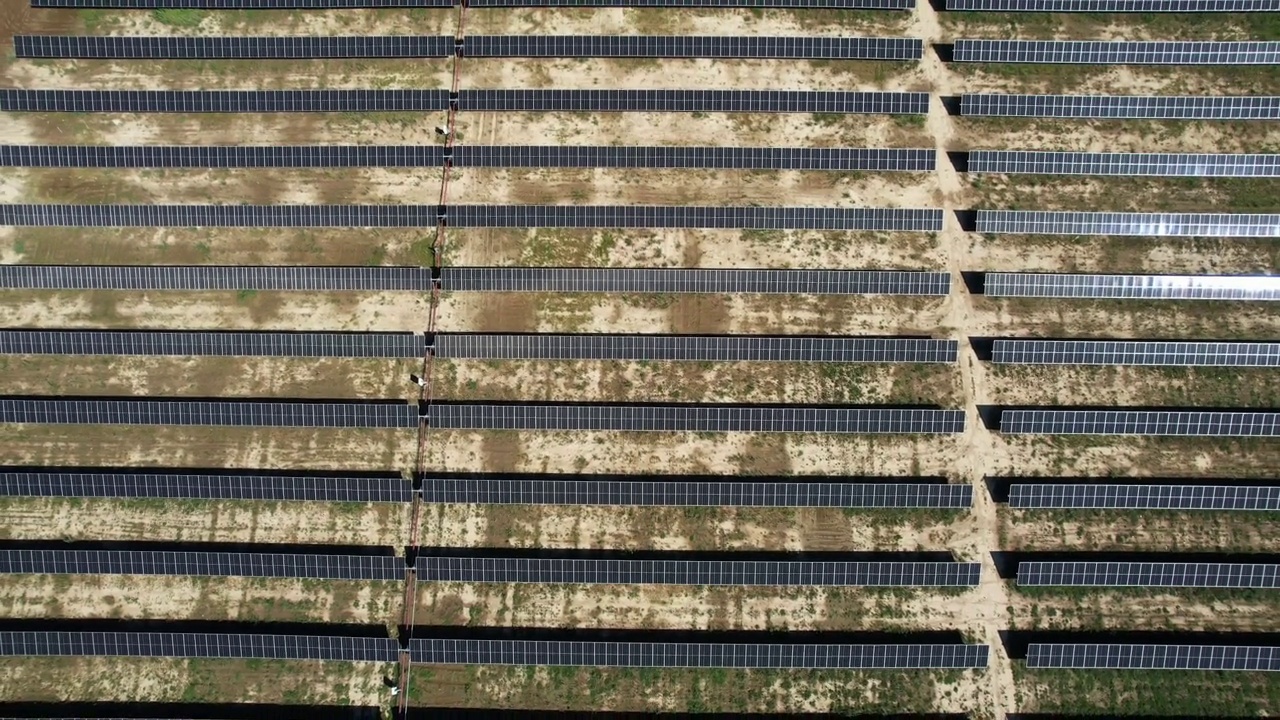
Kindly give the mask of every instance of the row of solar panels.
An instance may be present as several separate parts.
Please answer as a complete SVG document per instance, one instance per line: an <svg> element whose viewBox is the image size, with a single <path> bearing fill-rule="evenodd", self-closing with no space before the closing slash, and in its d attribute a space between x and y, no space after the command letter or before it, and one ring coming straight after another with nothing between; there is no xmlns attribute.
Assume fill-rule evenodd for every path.
<svg viewBox="0 0 1280 720"><path fill-rule="evenodd" d="M943 209L804 207L604 205L92 205L61 204L0 204L0 224L19 226L144 227L432 227L443 223L453 227L789 229L936 232L943 230ZM977 210L976 229L979 233L1190 237L1280 238L1280 213L1206 213Z"/></svg>
<svg viewBox="0 0 1280 720"><path fill-rule="evenodd" d="M211 91L155 90L136 91L0 89L0 111L47 112L216 113L444 111L452 106L459 111L588 112L682 112L866 114L927 114L929 93L904 92L695 90L581 90L517 89L462 90L452 98L446 90L233 90ZM965 94L960 99L960 115L1062 118L1201 120L1280 120L1280 96L1097 96Z"/></svg>
<svg viewBox="0 0 1280 720"><path fill-rule="evenodd" d="M989 648L985 645L889 644L800 644L515 640L416 638L409 640L409 657L414 664L488 665L530 665L614 667L792 668L797 669L840 668L889 669L986 668ZM26 632L0 631L0 656L104 656L323 660L365 662L398 662L399 641L386 638L195 633L65 632Z"/></svg>
<svg viewBox="0 0 1280 720"><path fill-rule="evenodd" d="M979 583L980 563L887 561L837 561L653 560L454 556L418 555L414 567L418 581L443 582L588 584L638 584L740 586L844 586L897 587L914 586L973 587ZM180 552L137 550L0 550L0 574L100 574L257 577L387 581L404 580L407 568L404 559L392 556L370 556L236 552Z"/></svg>
<svg viewBox="0 0 1280 720"><path fill-rule="evenodd" d="M452 36L269 36L247 37L139 36L75 36L15 35L14 48L18 58L131 59L297 59L320 58L416 58L453 56L538 58L542 57L667 58L695 58L916 60L923 56L923 41L909 38L722 36L532 35L478 35L457 39Z"/></svg>
<svg viewBox="0 0 1280 720"><path fill-rule="evenodd" d="M581 112L692 112L927 114L930 96L925 92L742 90L591 90L501 89L462 90L452 97L447 90L233 90L203 91L151 90L37 90L0 88L0 111L65 112L214 113L315 112L374 112L445 111L451 106L460 111Z"/></svg>
<svg viewBox="0 0 1280 720"><path fill-rule="evenodd" d="M1132 13L1137 12L1203 13L1208 12L1280 12L1280 0L947 0L946 9L955 11ZM110 8L133 9L174 8L228 9L312 9L426 7L444 8L456 6L460 0L30 0L33 8ZM915 0L465 0L468 7L654 7L701 8L769 8L911 10Z"/></svg>
<svg viewBox="0 0 1280 720"><path fill-rule="evenodd" d="M564 359L708 361L852 362L903 362L948 363L956 361L958 344L953 340L906 338L649 335L468 334L436 333L429 349L435 357L449 359ZM0 330L0 354L141 355L420 358L429 350L425 337L406 333L372 333L176 331Z"/></svg>
<svg viewBox="0 0 1280 720"><path fill-rule="evenodd" d="M837 482L835 478L816 478L789 482L718 479L598 479L581 476L550 476L533 478L425 478L422 487L423 501L437 503L489 504L756 507L967 508L973 503L970 484ZM51 469L43 470L0 471L0 496L51 497L367 502L408 502L413 498L409 483L399 477L349 477L150 473L105 470L76 472ZM1194 485L1122 482L1037 483L1032 477L1012 483L1007 502L1012 509L1039 509L1280 511L1280 485Z"/></svg>
<svg viewBox="0 0 1280 720"><path fill-rule="evenodd" d="M1123 587L1178 588L1268 589L1280 588L1280 565L1259 563L1198 562L1048 561L1023 561L1018 563L1016 581L1019 586L1034 587Z"/></svg>
<svg viewBox="0 0 1280 720"><path fill-rule="evenodd" d="M24 226L187 227L434 227L443 223L453 227L674 228L856 230L935 232L942 231L943 211L939 209L744 206L569 205L124 205L0 204L0 224ZM1236 223L1248 223L1251 216L1240 216Z"/></svg>
<svg viewBox="0 0 1280 720"><path fill-rule="evenodd" d="M43 424L103 424L268 427L353 428L417 428L422 421L441 429L573 430L620 431L767 432L906 434L960 433L965 427L965 413L959 410L848 407L844 408L788 406L714 406L570 404L523 403L504 405L435 402L429 406L390 403L275 401L115 400L0 399L0 422Z"/></svg>
<svg viewBox="0 0 1280 720"><path fill-rule="evenodd" d="M0 166L68 168L169 168L434 167L446 163L459 167L557 168L562 167L686 168L860 171L933 171L936 167L936 151L925 149L794 148L650 146L252 146L60 146L0 145ZM977 150L966 153L966 171L976 173L1186 177L1280 177L1280 154L1136 153Z"/></svg>
<svg viewBox="0 0 1280 720"><path fill-rule="evenodd" d="M1112 41L957 39L952 50L952 60L959 62L1065 64L1209 65L1270 65L1280 62L1280 42L1267 41Z"/></svg>
<svg viewBox="0 0 1280 720"><path fill-rule="evenodd" d="M555 404L543 403L495 404L439 402L421 408L405 404L307 401L257 401L0 399L0 422L40 424L92 424L344 428L417 428L421 421L442 429L475 429L603 431L860 433L871 434L956 434L964 431L966 414L962 410L841 407L686 405ZM1280 412L1264 412L1046 408L1025 409L999 408L996 424L1002 434L1097 435L1241 437L1280 437Z"/></svg>
<svg viewBox="0 0 1280 720"><path fill-rule="evenodd" d="M441 290L464 292L684 293L878 294L944 296L950 292L951 278L948 273L920 271L600 268L445 267L439 270L438 282ZM0 265L0 289L158 290L238 290L305 291L337 290L429 292L435 285L431 269L400 267L78 266Z"/></svg>
<svg viewBox="0 0 1280 720"><path fill-rule="evenodd" d="M1254 485L1198 485L1110 483L1036 483L1033 478L1010 485L1008 501L1009 507L1018 509L1157 510L1280 511L1280 486Z"/></svg>
<svg viewBox="0 0 1280 720"><path fill-rule="evenodd" d="M442 267L438 280L440 290L462 292L642 293L870 294L944 296L950 292L951 275L941 272L909 271L589 268L533 268L511 267L478 268ZM387 267L89 266L0 265L0 289L107 290L430 291L434 282L430 269ZM1045 273L985 273L981 292L991 298L1035 298L1263 301L1280 301L1280 275L1116 275Z"/></svg>
<svg viewBox="0 0 1280 720"><path fill-rule="evenodd" d="M915 508L961 509L972 506L971 485L932 483L861 483L822 478L799 482L669 479L603 480L580 476L550 476L546 478L426 478L421 493L425 502L470 504L607 505L644 506ZM152 473L100 471L23 470L0 472L0 496L55 497L365 502L408 502L413 498L410 484L401 478L337 477Z"/></svg>
<svg viewBox="0 0 1280 720"><path fill-rule="evenodd" d="M533 168L568 167L684 168L862 171L933 171L937 165L935 150L919 149L645 146L340 146L56 146L0 145L0 166L33 167L134 167L232 167L438 167L447 162L456 167ZM1249 160L1247 156L1233 156L1241 159L1221 163L1234 167L1258 167L1261 173L1269 168L1265 160Z"/></svg>
<svg viewBox="0 0 1280 720"><path fill-rule="evenodd" d="M923 41L909 38L716 36L539 35L470 36L460 39L450 36L262 36L252 37L15 35L15 54L20 58L133 59L260 59L449 57L455 54L476 57L726 58L917 60L923 56ZM1280 41L1074 41L958 39L954 44L951 59L957 62L1089 64L1194 65L1268 65L1280 62Z"/></svg>
<svg viewBox="0 0 1280 720"><path fill-rule="evenodd" d="M926 338L560 334L439 333L428 346L426 338L408 333L344 333L316 332L48 330L0 329L0 354L329 357L366 358L421 358L428 352L441 359L526 360L606 360L927 363L951 363L957 361L958 341ZM1280 342L1101 340L994 339L990 361L1001 364L1104 365L1244 367L1280 367Z"/></svg>

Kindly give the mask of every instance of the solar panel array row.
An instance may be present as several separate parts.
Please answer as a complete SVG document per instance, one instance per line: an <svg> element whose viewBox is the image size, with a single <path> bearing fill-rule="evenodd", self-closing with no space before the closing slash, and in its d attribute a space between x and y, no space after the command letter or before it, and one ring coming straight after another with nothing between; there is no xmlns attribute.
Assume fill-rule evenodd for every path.
<svg viewBox="0 0 1280 720"><path fill-rule="evenodd" d="M702 406L543 405L528 403L518 405L454 404L434 403L428 409L430 425L445 429L720 432L779 432L909 434L959 433L964 431L965 413L960 410L873 408L743 407Z"/></svg>
<svg viewBox="0 0 1280 720"><path fill-rule="evenodd" d="M1274 301L1280 300L1280 276L1110 275L1010 273L988 273L985 278L984 294L993 297L1107 299L1144 299Z"/></svg>
<svg viewBox="0 0 1280 720"><path fill-rule="evenodd" d="M1079 644L1044 644L1030 643L1027 648L1026 665L1030 668L1199 670L1254 671L1280 671L1280 647L1234 646Z"/></svg>
<svg viewBox="0 0 1280 720"><path fill-rule="evenodd" d="M1280 63L1280 42L1251 41L1105 41L958 39L954 43L953 59L958 62L1086 64L1191 65L1259 65Z"/></svg>
<svg viewBox="0 0 1280 720"><path fill-rule="evenodd" d="M0 265L0 288L13 289L198 290L330 291L430 291L433 286L430 269L407 267L299 267L279 266L257 267L235 266L74 266Z"/></svg>
<svg viewBox="0 0 1280 720"><path fill-rule="evenodd" d="M445 291L480 292L741 293L824 294L880 294L945 296L950 291L951 275L943 272L837 270L689 269L549 268L522 268L506 267L478 268L444 267L440 272L441 289Z"/></svg>
<svg viewBox="0 0 1280 720"><path fill-rule="evenodd" d="M733 586L858 586L881 587L923 586L969 587L978 585L981 564L949 562L832 562L808 561L554 559L550 558L444 557L424 555L417 558L418 579L423 581L585 584L647 584Z"/></svg>
<svg viewBox="0 0 1280 720"><path fill-rule="evenodd" d="M976 230L981 233L1143 236L1280 238L1280 214L1208 213L1148 213L1114 212L978 210L976 220Z"/></svg>
<svg viewBox="0 0 1280 720"><path fill-rule="evenodd" d="M979 150L968 153L967 171L974 173L1183 177L1280 177L1280 154L1136 153Z"/></svg>
<svg viewBox="0 0 1280 720"><path fill-rule="evenodd" d="M147 36L75 36L19 35L14 37L14 49L18 58L138 59L300 59L323 58L412 58L445 57L454 55L455 39L450 36L269 36L247 37Z"/></svg>
<svg viewBox="0 0 1280 720"><path fill-rule="evenodd" d="M1126 435L1161 436L1267 437L1280 437L1280 412L1168 411L1109 410L1004 410L1001 416L1000 431L1004 434Z"/></svg>
<svg viewBox="0 0 1280 720"><path fill-rule="evenodd" d="M367 8L402 8L425 7L444 8L453 7L457 0L30 0L33 8L132 9L184 8L228 10L336 9Z"/></svg>
<svg viewBox="0 0 1280 720"><path fill-rule="evenodd" d="M456 146L450 149L438 146L69 146L0 145L0 166L39 167L438 167L448 158L457 167L589 167L892 171L933 171L936 166L936 151L929 149L787 148L745 147L625 146Z"/></svg>
<svg viewBox="0 0 1280 720"><path fill-rule="evenodd" d="M1023 11L1046 12L1136 13L1268 12L1280 11L1280 0L946 0L947 10L1015 12Z"/></svg>
<svg viewBox="0 0 1280 720"><path fill-rule="evenodd" d="M0 111L54 112L243 113L314 112L366 112L443 111L449 108L449 91L433 89L413 90L238 90L198 91L160 90L49 90L0 89Z"/></svg>
<svg viewBox="0 0 1280 720"><path fill-rule="evenodd" d="M391 403L255 401L124 400L9 399L0 398L0 422L44 424L101 424L345 428L417 428L419 411L412 405Z"/></svg>
<svg viewBox="0 0 1280 720"><path fill-rule="evenodd" d="M468 7L638 7L775 8L908 10L914 7L913 0L468 0Z"/></svg>
<svg viewBox="0 0 1280 720"><path fill-rule="evenodd" d="M861 508L967 508L972 506L972 485L955 484L796 482L708 481L609 481L576 479L538 480L432 479L428 477L421 488L425 502L469 504L526 504L713 507L838 507Z"/></svg>
<svg viewBox="0 0 1280 720"><path fill-rule="evenodd" d="M0 573L17 574L116 574L141 575L240 576L244 577L390 581L403 580L407 569L404 559L391 556L372 556L321 554L294 554L247 552L187 552L135 550L0 550Z"/></svg>
<svg viewBox="0 0 1280 720"><path fill-rule="evenodd" d="M927 114L929 95L921 92L790 91L772 90L601 90L491 89L459 91L456 101L458 111L588 112L661 112ZM441 111L449 109L450 96L447 90L227 90L205 91L153 90L50 90L0 89L0 111L55 112L201 113L360 112Z"/></svg>
<svg viewBox="0 0 1280 720"><path fill-rule="evenodd" d="M1191 588L1212 588L1259 589L1280 587L1280 565L1272 564L1240 563L1134 562L1071 562L1023 561L1017 565L1017 583L1021 586L1077 586Z"/></svg>
<svg viewBox="0 0 1280 720"><path fill-rule="evenodd" d="M983 645L923 645L749 644L493 640L411 639L410 655L414 664L452 664L637 667L762 668L820 669L859 668L871 669L984 668L988 663L988 647Z"/></svg>
<svg viewBox="0 0 1280 720"><path fill-rule="evenodd" d="M405 479L395 477L303 477L260 475L230 475L186 473L63 472L47 471L0 471L0 496L106 498L157 498L178 499L359 502L410 502L413 488Z"/></svg>
<svg viewBox="0 0 1280 720"><path fill-rule="evenodd" d="M1135 509L1273 511L1280 510L1280 486L1145 485L1125 484L1045 484L1021 483L1010 486L1009 503L1010 508L1035 509Z"/></svg>
<svg viewBox="0 0 1280 720"><path fill-rule="evenodd" d="M1010 340L998 339L993 342L992 362L1000 364L1109 365L1247 367L1280 367L1280 343L1272 342L1123 341L1119 340Z"/></svg>
<svg viewBox="0 0 1280 720"><path fill-rule="evenodd" d="M72 330L0 330L0 354L123 355L321 357L372 358L420 358L425 354L425 337L407 333L254 332L249 331L129 331Z"/></svg>
<svg viewBox="0 0 1280 720"><path fill-rule="evenodd" d="M467 35L461 50L468 57L541 57L552 58L575 57L642 58L754 58L904 60L919 60L923 54L923 43L920 39L900 38L736 36L715 36L529 35L477 36Z"/></svg>
<svg viewBox="0 0 1280 720"><path fill-rule="evenodd" d="M1037 118L1153 119L1162 120L1280 120L1280 96L1232 96L1210 97L1184 96L1076 96L1054 95L984 95L966 94L961 97L961 114L969 116L1003 116Z"/></svg>
<svg viewBox="0 0 1280 720"><path fill-rule="evenodd" d="M705 361L848 362L955 363L958 350L956 341L918 338L796 337L742 336L619 335L568 335L546 334L493 335L477 334L440 334L435 337L434 352L437 357L453 359L624 360ZM0 330L0 352L4 347L4 333Z"/></svg>
<svg viewBox="0 0 1280 720"><path fill-rule="evenodd" d="M398 654L397 640L386 638L292 635L140 632L22 632L0 631L0 656L108 656L324 660L366 662L396 662Z"/></svg>
<svg viewBox="0 0 1280 720"><path fill-rule="evenodd" d="M457 205L444 207L423 205L122 205L0 204L0 224L22 226L137 227L434 227L443 222L455 227L576 228L686 228L864 230L936 232L942 230L943 210L937 209L802 207L600 205Z"/></svg>

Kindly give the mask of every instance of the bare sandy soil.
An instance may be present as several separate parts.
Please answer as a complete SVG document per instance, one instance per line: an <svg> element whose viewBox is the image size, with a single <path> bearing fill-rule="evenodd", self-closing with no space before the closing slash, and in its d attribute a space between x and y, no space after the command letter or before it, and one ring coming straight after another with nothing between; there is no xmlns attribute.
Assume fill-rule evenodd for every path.
<svg viewBox="0 0 1280 720"><path fill-rule="evenodd" d="M204 578L184 576L62 575L8 575L0 580L0 610L6 618L101 618L183 620L218 620L381 624L398 622L404 586L397 582L317 581L231 577Z"/></svg>

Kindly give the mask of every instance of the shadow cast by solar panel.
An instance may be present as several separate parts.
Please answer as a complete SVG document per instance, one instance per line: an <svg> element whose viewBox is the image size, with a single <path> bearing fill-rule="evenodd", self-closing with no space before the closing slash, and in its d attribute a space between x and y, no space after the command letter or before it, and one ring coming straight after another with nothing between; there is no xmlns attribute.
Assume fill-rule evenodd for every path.
<svg viewBox="0 0 1280 720"><path fill-rule="evenodd" d="M276 554L326 555L373 557L395 557L398 549L390 546L260 543L205 542L191 541L111 541L79 540L73 541L0 539L0 552L14 550L100 551L139 552L210 552L236 554L272 553Z"/></svg>
<svg viewBox="0 0 1280 720"><path fill-rule="evenodd" d="M0 718L139 718L182 718L196 720L381 720L383 711L377 706L288 705L263 703L161 703L138 702L17 702L13 703L0 703Z"/></svg>
<svg viewBox="0 0 1280 720"><path fill-rule="evenodd" d="M960 274L962 282L966 290L972 295L984 295L986 286L986 277L987 273L984 271L962 271ZM959 219L961 211L957 211L957 216Z"/></svg>
<svg viewBox="0 0 1280 720"><path fill-rule="evenodd" d="M949 63L953 61L954 55L954 43L934 43L932 46L940 61L944 63Z"/></svg>
<svg viewBox="0 0 1280 720"><path fill-rule="evenodd" d="M646 550L604 550L519 548L421 547L417 556L603 560L694 561L723 561L728 560L770 562L926 562L949 563L956 561L951 553L943 551L896 552L886 551L843 552L823 551L797 552L763 551L668 551ZM5 546L0 540L0 550Z"/></svg>
<svg viewBox="0 0 1280 720"><path fill-rule="evenodd" d="M422 712L434 720L682 720L733 720L738 719L755 720L815 720L856 719L861 718L879 720L964 720L969 716L959 712L932 712L928 714L868 715L852 715L841 712L809 712L800 715L789 712L637 712L594 710L505 710L484 710L468 707L438 707L411 705L413 713Z"/></svg>
<svg viewBox="0 0 1280 720"><path fill-rule="evenodd" d="M940 100L944 109L948 115L953 117L961 115L961 96L940 96Z"/></svg>
<svg viewBox="0 0 1280 720"><path fill-rule="evenodd" d="M1016 578L1019 564L1023 562L1118 562L1141 563L1223 563L1256 564L1280 564L1280 554L1256 553L1184 552L1113 552L1091 551L995 551L990 553L1000 578L1008 580Z"/></svg>
<svg viewBox="0 0 1280 720"><path fill-rule="evenodd" d="M228 620L224 621L126 619L96 619L0 618L0 632L67 632L192 633L342 637L385 639L391 637L386 625L287 622L264 621L258 622Z"/></svg>
<svg viewBox="0 0 1280 720"><path fill-rule="evenodd" d="M947 151L945 154L948 160L952 165L954 170L958 172L968 172L969 168L969 157L970 153L965 151ZM974 221L976 224L976 213L975 211ZM967 211L956 211L958 213Z"/></svg>
<svg viewBox="0 0 1280 720"><path fill-rule="evenodd" d="M578 629L531 627L481 627L426 625L417 625L411 628L401 626L400 638L420 639L495 640L575 641L686 643L799 644L947 644L964 645L966 641L960 631L918 631L895 633L876 631L853 631L845 632L823 631L686 630L612 629Z"/></svg>
<svg viewBox="0 0 1280 720"><path fill-rule="evenodd" d="M1027 655L1027 646L1031 644L1109 644L1132 645L1177 645L1271 647L1280 646L1280 633L1240 633L1136 631L1091 632L1087 631L1029 631L999 630L1000 639L1011 659L1025 659Z"/></svg>

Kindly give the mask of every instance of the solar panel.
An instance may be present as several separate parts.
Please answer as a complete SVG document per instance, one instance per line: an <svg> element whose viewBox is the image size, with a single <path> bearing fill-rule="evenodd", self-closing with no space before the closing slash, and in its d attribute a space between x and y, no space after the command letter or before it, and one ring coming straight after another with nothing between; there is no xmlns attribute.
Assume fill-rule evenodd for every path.
<svg viewBox="0 0 1280 720"><path fill-rule="evenodd" d="M1171 510L1271 511L1280 510L1280 486L1157 485L1153 484L1048 484L1020 483L1010 486L1009 507L1024 509L1094 509L1115 510L1138 509Z"/></svg>
<svg viewBox="0 0 1280 720"><path fill-rule="evenodd" d="M453 359L566 360L754 361L797 362L951 363L957 361L957 341L920 338L787 337L749 336L627 335L485 334L443 333L435 336L434 353L437 357ZM5 333L0 330L0 351L4 350Z"/></svg>
<svg viewBox="0 0 1280 720"><path fill-rule="evenodd" d="M1106 41L957 39L954 44L952 59L957 62L1084 64L1177 65L1268 65L1280 62L1280 42L1223 41Z"/></svg>
<svg viewBox="0 0 1280 720"><path fill-rule="evenodd" d="M802 207L775 207L643 206L508 205L502 206L476 205L454 205L447 208L446 224L457 227L651 228L801 229L862 230L936 232L942 230L943 210L936 209Z"/></svg>
<svg viewBox="0 0 1280 720"><path fill-rule="evenodd" d="M94 330L19 330L0 330L0 354L118 355L210 356L334 357L353 358L421 358L425 353L424 337L408 333L253 332L247 331L116 331Z"/></svg>
<svg viewBox="0 0 1280 720"><path fill-rule="evenodd" d="M1210 588L1259 589L1280 587L1280 565L1252 563L1137 562L1089 562L1021 561L1017 568L1017 585L1028 586Z"/></svg>
<svg viewBox="0 0 1280 720"><path fill-rule="evenodd" d="M456 104L460 111L589 112L714 112L858 114L927 114L929 95L923 92L888 92L751 90L592 90L511 89L460 90ZM0 101L0 110L9 108Z"/></svg>
<svg viewBox="0 0 1280 720"><path fill-rule="evenodd" d="M988 665L988 645L901 645L697 643L557 641L416 638L410 641L410 654L413 664L531 665L605 667L697 667L803 669L834 668L887 669L984 668Z"/></svg>
<svg viewBox="0 0 1280 720"><path fill-rule="evenodd" d="M1128 176L1189 177L1280 177L1280 154L1138 153L1021 151L980 151L969 151L967 171L973 173Z"/></svg>
<svg viewBox="0 0 1280 720"><path fill-rule="evenodd" d="M1006 273L986 273L984 294L991 297L1058 298L1095 299L1142 299L1268 301L1280 300L1280 276L1110 275Z"/></svg>
<svg viewBox="0 0 1280 720"><path fill-rule="evenodd" d="M256 267L232 266L76 266L0 265L0 289L159 290L370 291L429 291L433 288L430 269L413 267L294 267L278 266Z"/></svg>
<svg viewBox="0 0 1280 720"><path fill-rule="evenodd" d="M450 149L440 146L80 146L0 145L0 166L39 167L441 167L447 158L456 167L615 167L638 168L710 168L768 170L891 171L930 172L936 168L936 151L927 149L638 146L499 146L457 145Z"/></svg>
<svg viewBox="0 0 1280 720"><path fill-rule="evenodd" d="M1280 342L1129 341L1123 340L1056 340L998 339L993 342L992 362L998 364L1107 365L1187 367L1192 366L1223 367L1280 367Z"/></svg>
<svg viewBox="0 0 1280 720"><path fill-rule="evenodd" d="M418 428L417 407L400 403L252 401L141 400L0 399L0 422L43 424L113 424L340 428Z"/></svg>
<svg viewBox="0 0 1280 720"><path fill-rule="evenodd" d="M981 233L1147 236L1280 238L1280 214L1206 213L1159 213L978 210L975 229Z"/></svg>
<svg viewBox="0 0 1280 720"><path fill-rule="evenodd" d="M152 473L132 471L62 471L56 469L0 471L0 497L148 498L216 500L312 501L408 503L413 497L410 483L399 477L343 477L252 474L242 475L207 473Z"/></svg>
<svg viewBox="0 0 1280 720"><path fill-rule="evenodd" d="M867 230L936 232L942 230L942 209L839 208L833 207L771 207L510 205L460 205L444 207L428 205L134 205L0 204L0 224L24 226L255 227L435 227L442 222L457 227L705 228L760 229Z"/></svg>
<svg viewBox="0 0 1280 720"><path fill-rule="evenodd" d="M192 113L357 112L443 111L449 108L449 91L426 89L418 90L153 90L33 90L0 88L0 111L41 112Z"/></svg>
<svg viewBox="0 0 1280 720"><path fill-rule="evenodd" d="M2 631L0 635L0 656L88 656L322 660L357 662L395 662L398 658L397 640L386 638L333 636L200 633L133 632Z"/></svg>
<svg viewBox="0 0 1280 720"><path fill-rule="evenodd" d="M722 36L712 36L538 35L467 35L461 51L468 57L536 57L549 58L576 57L637 58L753 58L899 60L919 60L923 54L923 41L912 38Z"/></svg>
<svg viewBox="0 0 1280 720"><path fill-rule="evenodd" d="M430 426L447 429L719 432L793 432L907 434L960 433L965 427L965 412L960 410L876 408L823 408L819 407L628 405L574 405L534 403L503 405L477 403L457 404L436 402L428 409Z"/></svg>
<svg viewBox="0 0 1280 720"><path fill-rule="evenodd" d="M1012 12L1027 11L1041 12L1142 13L1179 13L1230 12L1235 13L1280 11L1280 0L1034 0L946 0L947 10Z"/></svg>
<svg viewBox="0 0 1280 720"><path fill-rule="evenodd" d="M1027 647L1026 663L1028 668L1117 669L1256 671L1280 671L1280 648L1259 646L1159 645L1137 644L1053 644L1031 643Z"/></svg>
<svg viewBox="0 0 1280 720"><path fill-rule="evenodd" d="M697 8L777 8L847 9L910 10L913 6L913 0L468 0L468 7L674 7Z"/></svg>
<svg viewBox="0 0 1280 720"><path fill-rule="evenodd" d="M448 57L454 54L455 38L451 36L268 36L246 37L150 36L76 36L18 35L13 37L16 56L20 58L139 59L307 59L330 58L411 58Z"/></svg>
<svg viewBox="0 0 1280 720"><path fill-rule="evenodd" d="M58 574L198 576L325 579L338 580L403 581L407 568L404 559L392 556L237 552L199 552L132 550L0 550L0 574Z"/></svg>
<svg viewBox="0 0 1280 720"><path fill-rule="evenodd" d="M1098 96L965 94L961 99L961 116L1004 116L1038 118L1153 119L1158 120L1269 120L1280 119L1280 96Z"/></svg>
<svg viewBox="0 0 1280 720"><path fill-rule="evenodd" d="M452 163L460 167L592 167L657 168L711 168L765 170L909 171L928 172L936 168L936 151L928 149L749 147L657 146L491 146L458 145L452 149Z"/></svg>
<svg viewBox="0 0 1280 720"><path fill-rule="evenodd" d="M445 582L595 584L646 584L727 586L867 586L888 587L921 586L971 587L978 585L981 564L950 562L849 562L797 561L576 559L509 557L447 557L420 554L415 565L419 581Z"/></svg>
<svg viewBox="0 0 1280 720"><path fill-rule="evenodd" d="M503 267L477 268L445 267L440 270L440 289L447 291L474 292L579 292L654 293L883 294L944 296L949 293L951 278L949 273L904 271L719 269L561 268L525 268Z"/></svg>
<svg viewBox="0 0 1280 720"><path fill-rule="evenodd" d="M1004 410L1001 415L1000 432L1006 434L1117 435L1168 436L1254 437L1280 437L1280 412L1256 412L1141 410Z"/></svg>
<svg viewBox="0 0 1280 720"><path fill-rule="evenodd" d="M844 483L802 479L797 482L769 482L745 480L699 481L594 480L564 477L555 479L521 479L428 478L423 482L422 493L424 502L465 504L580 505L722 507L837 507L860 508L933 508L960 509L972 506L972 485L963 484L867 483Z"/></svg>

